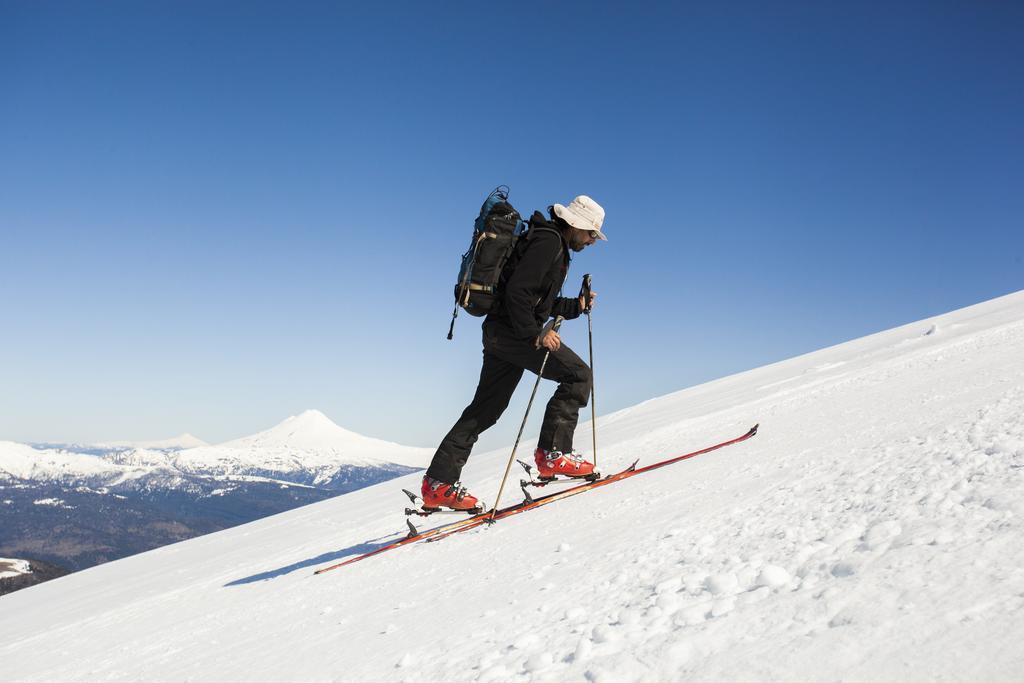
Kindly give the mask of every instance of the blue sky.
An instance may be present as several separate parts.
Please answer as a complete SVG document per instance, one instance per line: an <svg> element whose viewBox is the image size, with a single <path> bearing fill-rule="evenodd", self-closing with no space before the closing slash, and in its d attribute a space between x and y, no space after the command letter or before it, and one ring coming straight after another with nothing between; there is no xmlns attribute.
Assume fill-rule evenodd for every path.
<svg viewBox="0 0 1024 683"><path fill-rule="evenodd" d="M307 408L319 408L348 429L409 444L435 446L472 395L479 369L479 322L460 315L455 342L446 341L452 283L479 204L495 185L506 183L523 214L584 192L605 205L608 240L576 257L565 291L574 294L587 271L601 297L593 319L598 413L1021 289L1024 270L1024 6L1011 2L799 3L389 3L357 7L346 3L0 2L0 439L31 441L164 438L187 430L212 442L252 433ZM481 439L478 449L512 442L532 383L524 381L506 417ZM586 356L586 319L565 326L565 341ZM542 410L537 408L528 431L537 433Z"/></svg>

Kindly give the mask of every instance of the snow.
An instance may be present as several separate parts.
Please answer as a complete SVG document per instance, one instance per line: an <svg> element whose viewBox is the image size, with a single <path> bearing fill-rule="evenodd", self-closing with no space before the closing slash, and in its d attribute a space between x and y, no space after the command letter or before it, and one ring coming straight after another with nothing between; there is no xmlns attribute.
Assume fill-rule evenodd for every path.
<svg viewBox="0 0 1024 683"><path fill-rule="evenodd" d="M40 505L58 507L66 507L65 503L62 499L56 498L47 498L43 499L38 499L32 502L35 505Z"/></svg>
<svg viewBox="0 0 1024 683"><path fill-rule="evenodd" d="M210 444L188 433L184 433L178 436L168 439L148 441L118 441L93 444L93 448L110 449L120 448L131 449L168 450L178 450L206 446Z"/></svg>
<svg viewBox="0 0 1024 683"><path fill-rule="evenodd" d="M412 447L364 436L342 428L318 410L307 410L299 415L290 417L274 427L254 435L208 447L185 450L174 456L175 463L183 469L216 467L222 463L242 463L254 467L258 466L285 471L299 467L333 466L342 465L375 466L391 463L426 469L434 449Z"/></svg>
<svg viewBox="0 0 1024 683"><path fill-rule="evenodd" d="M225 475L237 481L269 481L264 477L253 477L251 473L263 471L285 476L313 472L318 485L328 481L346 466L376 467L397 464L426 469L434 449L412 447L363 436L344 429L315 409L287 419L275 427L257 434L214 446L202 446L177 450L165 447L168 442L154 442L148 447L137 446L111 451L99 456L61 448L36 448L23 444L0 441L0 479L67 480L105 478L108 486L159 473L173 478L183 473L202 476ZM185 434L176 441L183 443L187 441ZM114 448L110 444L92 447Z"/></svg>
<svg viewBox="0 0 1024 683"><path fill-rule="evenodd" d="M341 465L375 467L391 463L426 469L434 449L410 447L361 435L340 427L320 411L308 410L299 415L290 417L274 427L254 435L212 446L184 450L171 455L174 466L185 472L204 472L212 470L227 473L236 473L255 468L282 473L309 470L320 470L319 480L331 479Z"/></svg>
<svg viewBox="0 0 1024 683"><path fill-rule="evenodd" d="M31 573L32 571L29 561L12 558L4 558L0 557L0 579L11 578L24 574Z"/></svg>
<svg viewBox="0 0 1024 683"><path fill-rule="evenodd" d="M57 478L112 475L121 472L120 468L101 459L88 455L61 450L49 449L36 449L27 445L6 441L0 441L0 479L5 475L20 479Z"/></svg>
<svg viewBox="0 0 1024 683"><path fill-rule="evenodd" d="M756 421L762 428L751 440L435 543L411 545L317 577L311 571L401 536L405 500L398 489L415 487L420 475L412 475L255 522L103 565L0 598L0 656L7 680L220 679L247 676L262 680L644 681L663 680L1019 680L1024 662L1024 426L1024 296L1022 292L659 398L599 419L602 468L609 470L691 451L742 434ZM475 454L462 478L480 496L494 495L508 451ZM580 443L591 427L581 424Z"/></svg>

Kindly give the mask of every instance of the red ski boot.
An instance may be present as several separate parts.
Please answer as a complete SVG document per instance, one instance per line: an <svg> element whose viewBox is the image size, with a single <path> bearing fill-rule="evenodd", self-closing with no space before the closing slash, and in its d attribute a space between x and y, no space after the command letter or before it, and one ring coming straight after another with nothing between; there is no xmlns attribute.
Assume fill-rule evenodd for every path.
<svg viewBox="0 0 1024 683"><path fill-rule="evenodd" d="M539 474L540 481L549 481L560 475L572 478L592 478L594 474L594 464L585 460L582 455L574 451L567 453L555 450L549 451L538 447L535 452L535 461Z"/></svg>
<svg viewBox="0 0 1024 683"><path fill-rule="evenodd" d="M428 512L434 512L444 507L460 511L483 511L477 498L468 493L462 483L449 484L424 476L421 487L422 509Z"/></svg>

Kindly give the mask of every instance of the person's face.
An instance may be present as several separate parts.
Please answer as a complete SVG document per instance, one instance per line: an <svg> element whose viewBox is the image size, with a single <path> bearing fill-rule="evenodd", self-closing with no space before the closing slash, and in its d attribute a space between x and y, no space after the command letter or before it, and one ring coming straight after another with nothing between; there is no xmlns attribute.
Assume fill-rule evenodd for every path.
<svg viewBox="0 0 1024 683"><path fill-rule="evenodd" d="M597 233L593 231L589 231L572 228L568 242L571 249L576 252L580 252L585 248L593 244L597 241Z"/></svg>

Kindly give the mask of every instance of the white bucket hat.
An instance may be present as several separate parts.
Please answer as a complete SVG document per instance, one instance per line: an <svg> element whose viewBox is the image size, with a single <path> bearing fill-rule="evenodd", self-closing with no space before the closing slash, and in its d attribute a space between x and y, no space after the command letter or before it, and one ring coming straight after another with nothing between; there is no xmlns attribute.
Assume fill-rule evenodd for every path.
<svg viewBox="0 0 1024 683"><path fill-rule="evenodd" d="M606 237L601 230L606 211L595 201L586 195L579 195L567 207L557 203L553 205L554 214L575 228L586 231L595 231L598 239L608 241Z"/></svg>

